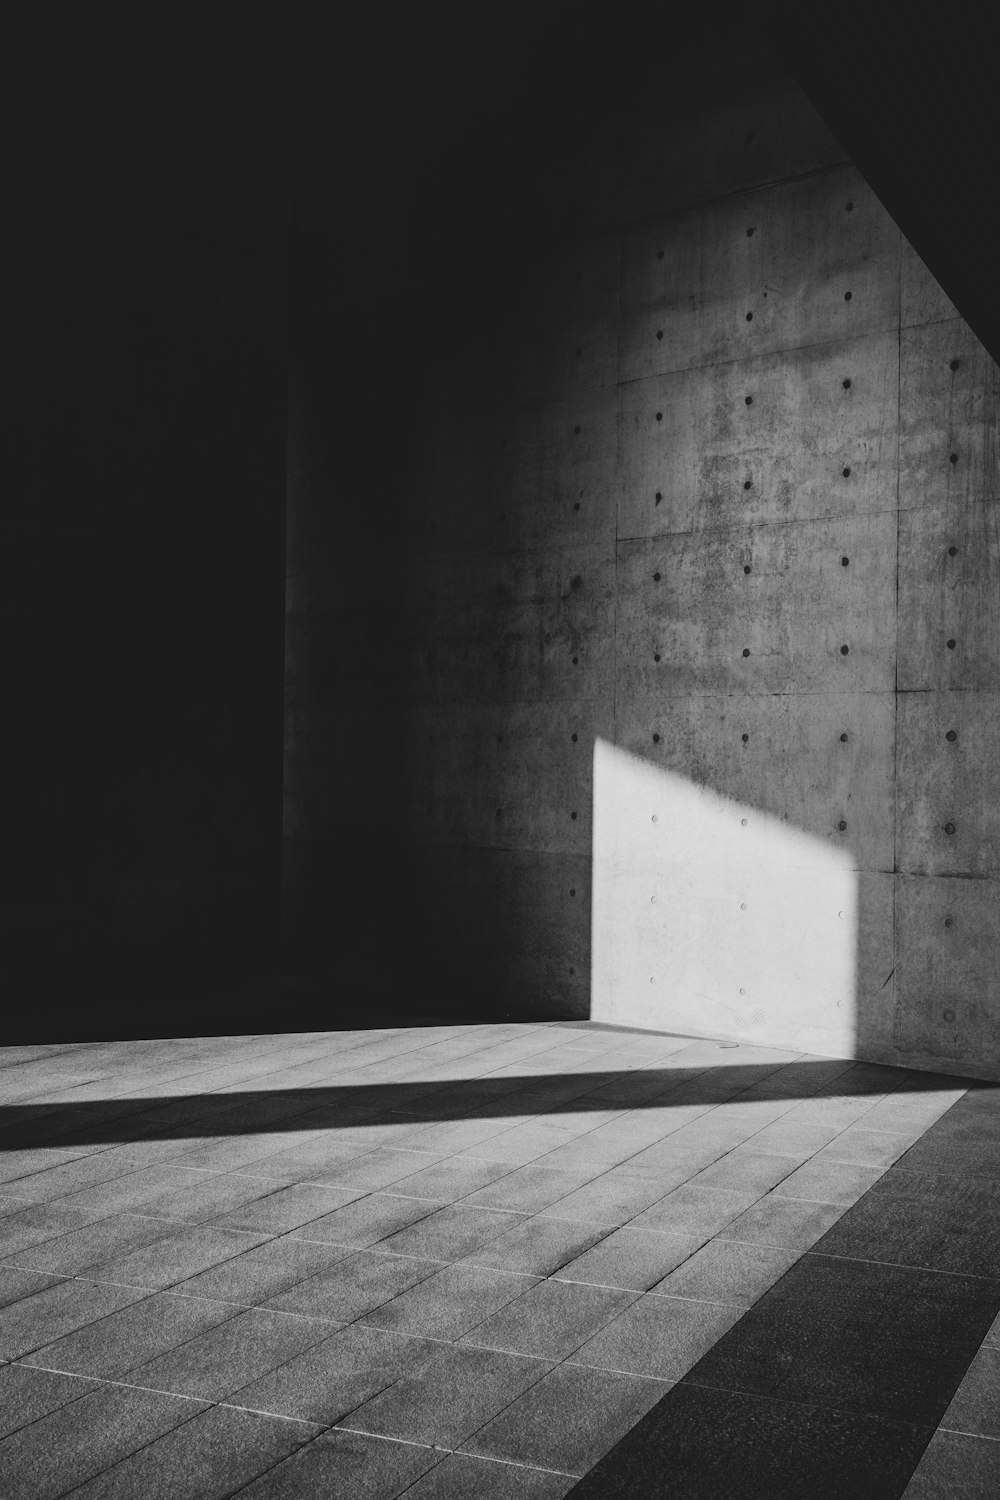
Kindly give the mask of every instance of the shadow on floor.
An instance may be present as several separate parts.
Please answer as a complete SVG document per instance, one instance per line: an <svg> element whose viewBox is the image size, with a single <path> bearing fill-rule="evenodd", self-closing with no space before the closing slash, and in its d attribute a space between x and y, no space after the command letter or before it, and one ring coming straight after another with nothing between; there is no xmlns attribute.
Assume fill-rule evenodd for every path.
<svg viewBox="0 0 1000 1500"><path fill-rule="evenodd" d="M413 1121L440 1122L542 1115L558 1125L560 1115L650 1109L708 1109L742 1096L740 1103L809 1099L824 1095L878 1096L899 1089L900 1069L826 1059L787 1064L774 1062L577 1073L529 1073L499 1077L269 1089L50 1102L38 1097L0 1106L0 1149L26 1149L67 1135L80 1144L123 1143L143 1140L251 1134L275 1129L308 1131L376 1125L393 1113ZM991 1085L924 1073L907 1078L906 1092L959 1087L989 1091ZM726 1044L719 1044L720 1056L726 1056Z"/></svg>

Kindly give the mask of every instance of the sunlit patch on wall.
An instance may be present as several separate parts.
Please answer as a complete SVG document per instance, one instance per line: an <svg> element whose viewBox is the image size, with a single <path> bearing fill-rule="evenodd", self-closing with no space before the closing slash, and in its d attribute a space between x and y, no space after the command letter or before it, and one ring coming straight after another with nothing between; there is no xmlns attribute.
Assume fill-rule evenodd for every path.
<svg viewBox="0 0 1000 1500"><path fill-rule="evenodd" d="M592 952L592 1015L594 1020L706 1036L726 1036L835 1056L853 1056L856 1044L857 871L847 851L597 738L594 749Z"/></svg>

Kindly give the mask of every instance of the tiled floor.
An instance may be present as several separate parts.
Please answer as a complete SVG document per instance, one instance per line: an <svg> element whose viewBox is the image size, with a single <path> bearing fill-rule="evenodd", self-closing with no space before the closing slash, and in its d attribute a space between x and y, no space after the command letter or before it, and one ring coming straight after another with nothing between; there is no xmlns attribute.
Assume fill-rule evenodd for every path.
<svg viewBox="0 0 1000 1500"><path fill-rule="evenodd" d="M998 1493L1000 1331L979 1326L1000 1278L1000 1146L991 1137L996 1095L955 1080L766 1049L571 1024L538 1023L16 1048L0 1050L0 1489L5 1497L325 1497L559 1497L603 1460L580 1494L731 1495L731 1478L698 1457L697 1434L734 1432L741 1463L789 1450L787 1495L798 1494L787 1413L798 1421L795 1441L853 1453L886 1445L887 1424L906 1423L910 1446L868 1493L918 1500ZM663 1413L697 1476L663 1477ZM844 1365L857 1305L878 1322L878 1338Z"/></svg>

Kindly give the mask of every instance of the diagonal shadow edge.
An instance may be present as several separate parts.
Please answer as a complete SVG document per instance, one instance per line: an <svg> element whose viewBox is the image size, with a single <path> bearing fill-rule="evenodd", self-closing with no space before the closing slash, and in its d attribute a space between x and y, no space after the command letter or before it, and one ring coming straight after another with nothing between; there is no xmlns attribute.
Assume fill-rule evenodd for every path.
<svg viewBox="0 0 1000 1500"><path fill-rule="evenodd" d="M541 1115L558 1124L559 1115L586 1112L621 1115L646 1109L677 1109L679 1126L694 1117L679 1111L708 1111L720 1104L785 1101L790 1107L798 1101L844 1096L868 1097L962 1089L990 1091L989 1083L947 1075L912 1074L898 1068L834 1059L663 1069L604 1070L585 1073L543 1073L428 1081L338 1084L282 1089L192 1092L157 1096L50 1102L40 1099L0 1105L0 1151L21 1150L66 1136L79 1143L114 1144L146 1140L248 1134L278 1129L283 1132L366 1127L405 1121L429 1123Z"/></svg>

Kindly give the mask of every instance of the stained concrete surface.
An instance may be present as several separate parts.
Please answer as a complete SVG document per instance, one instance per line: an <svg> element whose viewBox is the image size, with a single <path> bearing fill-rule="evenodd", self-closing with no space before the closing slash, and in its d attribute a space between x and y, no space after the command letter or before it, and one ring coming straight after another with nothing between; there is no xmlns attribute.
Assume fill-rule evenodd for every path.
<svg viewBox="0 0 1000 1500"><path fill-rule="evenodd" d="M507 1024L5 1049L0 1058L2 1356L0 1465L7 1494L315 1496L340 1487L358 1496L563 1495L759 1309L784 1288L804 1317L814 1281L831 1263L856 1286L886 1274L884 1238L905 1202L912 1231L901 1259L925 1279L920 1302L893 1302L906 1338L889 1331L882 1363L910 1359L940 1292L995 1285L979 1250L995 1238L996 1142L973 1136L990 1105L967 1081L772 1049L578 1024ZM977 1339L965 1303L949 1316L951 1341L964 1338L940 1414L922 1413L923 1444L936 1433L912 1493L933 1494L934 1474L974 1486L993 1427L989 1374L996 1334ZM821 1408L820 1424L836 1423L846 1473L881 1406L851 1417ZM954 1172L973 1150L979 1190ZM958 1214L966 1228L957 1240L939 1229ZM966 1258L938 1270L942 1244Z"/></svg>

